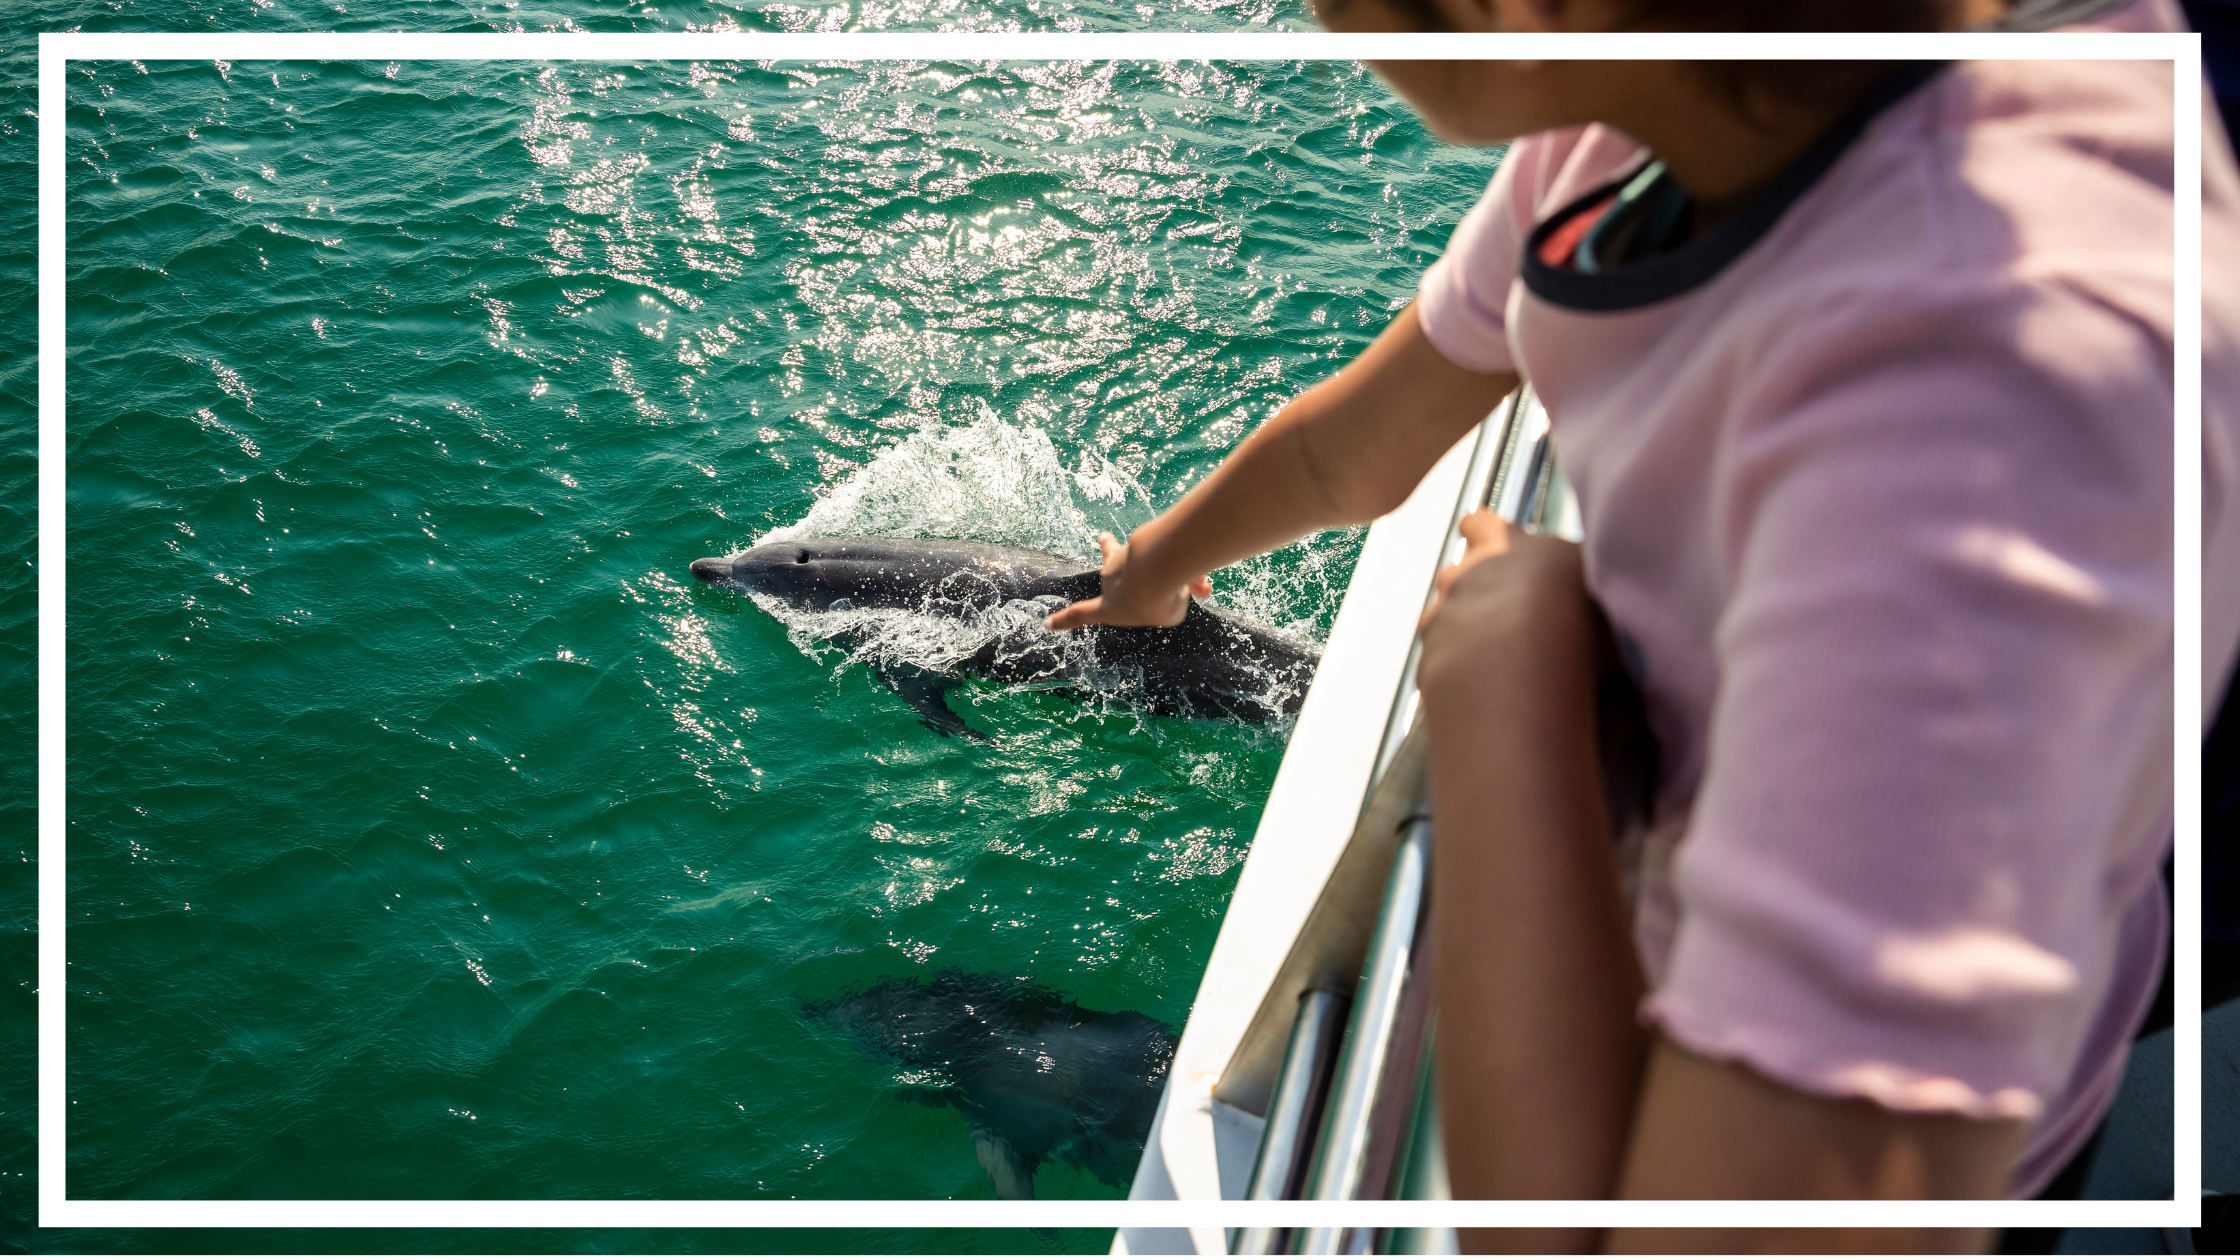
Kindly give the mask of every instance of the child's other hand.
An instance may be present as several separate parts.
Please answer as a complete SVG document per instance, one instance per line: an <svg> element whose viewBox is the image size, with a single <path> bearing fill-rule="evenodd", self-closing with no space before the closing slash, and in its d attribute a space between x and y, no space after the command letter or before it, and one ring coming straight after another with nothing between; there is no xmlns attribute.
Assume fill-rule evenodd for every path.
<svg viewBox="0 0 2240 1260"><path fill-rule="evenodd" d="M1470 639L1489 632L1512 631L1536 638L1578 636L1586 630L1585 642L1593 643L1594 617L1584 581L1581 551L1575 543L1516 530L1491 510L1481 509L1465 517L1458 528L1468 545L1462 560L1437 574L1434 597L1421 615L1418 630L1429 653L1442 636L1437 632L1442 618L1460 618L1478 623Z"/></svg>
<svg viewBox="0 0 2240 1260"><path fill-rule="evenodd" d="M1173 626L1184 620L1191 597L1204 598L1211 596L1210 579L1202 574L1186 583L1151 589L1130 581L1128 565L1129 548L1107 531L1097 537L1102 555L1101 578L1102 593L1098 597L1079 601L1046 618L1048 629L1063 631L1093 624L1124 626Z"/></svg>
<svg viewBox="0 0 2240 1260"><path fill-rule="evenodd" d="M1487 560L1508 554L1512 530L1504 519L1490 509L1482 508L1465 516L1457 527L1466 544L1465 553L1458 562L1439 571L1435 577L1435 591L1420 616L1417 631L1420 637L1428 632L1438 612L1445 604L1452 588L1466 571Z"/></svg>

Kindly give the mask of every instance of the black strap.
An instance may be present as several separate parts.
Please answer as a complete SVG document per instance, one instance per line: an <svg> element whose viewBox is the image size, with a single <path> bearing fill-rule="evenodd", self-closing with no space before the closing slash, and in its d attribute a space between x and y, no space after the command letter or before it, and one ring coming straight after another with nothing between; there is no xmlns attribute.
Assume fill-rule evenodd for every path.
<svg viewBox="0 0 2240 1260"><path fill-rule="evenodd" d="M1768 233L1793 203L1803 196L1883 111L1927 82L1950 63L1900 63L1865 92L1853 108L1781 174L1755 200L1685 245L1608 271L1590 274L1542 261L1540 247L1567 220L1590 209L1641 172L1638 166L1566 205L1530 232L1519 259L1519 276L1530 293L1554 305L1580 311L1605 312L1632 309L1676 298L1711 280Z"/></svg>

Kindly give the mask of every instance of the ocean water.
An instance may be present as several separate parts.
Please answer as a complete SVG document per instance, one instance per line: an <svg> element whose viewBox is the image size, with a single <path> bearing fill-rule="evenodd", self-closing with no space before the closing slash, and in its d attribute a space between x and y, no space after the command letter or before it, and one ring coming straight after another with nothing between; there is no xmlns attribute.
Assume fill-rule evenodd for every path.
<svg viewBox="0 0 2240 1260"><path fill-rule="evenodd" d="M936 738L858 662L687 576L688 561L790 533L868 533L1022 543L1090 560L1096 529L1128 530L1171 502L1282 401L1342 365L1399 307L1493 168L1491 155L1442 147L1360 66L1322 63L279 63L101 63L71 75L69 156L70 1194L87 1198L994 1198L962 1116L908 1095L895 1071L804 1008L879 980L959 972L1016 978L1088 1007L1181 1025L1284 745L1285 729L1159 718L1096 699L973 683L951 700L989 743ZM1131 7L930 5L590 12L587 7L331 6L336 26L1112 27L1143 22ZM1215 576L1222 603L1311 636L1327 631L1360 540L1337 532ZM0 380L13 397L10 538L29 560L29 366ZM24 859L10 927L28 927L32 784L19 771L5 805ZM1037 1197L1116 1198L1126 1189L1060 1160L1039 1169ZM1273 7L1206 4L1174 26L1305 25ZM29 1081L9 1095L9 1181L29 1192ZM1103 1249L1105 1234L1072 1232L914 1245ZM537 1246L714 1248L740 1240L584 1236ZM228 7L171 10L182 30L251 22ZM0 612L27 628L32 587L20 565ZM114 1236L40 1234L38 1247L113 1247ZM26 630L9 703L31 710ZM324 23L309 6L257 16L275 28ZM23 232L5 279L24 293L31 242ZM131 25L130 5L56 22Z"/></svg>

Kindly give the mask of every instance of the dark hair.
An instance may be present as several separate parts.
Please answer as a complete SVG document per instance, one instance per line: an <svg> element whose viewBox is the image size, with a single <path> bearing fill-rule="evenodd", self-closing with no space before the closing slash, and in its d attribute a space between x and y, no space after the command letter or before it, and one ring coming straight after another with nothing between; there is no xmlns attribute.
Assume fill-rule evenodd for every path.
<svg viewBox="0 0 2240 1260"><path fill-rule="evenodd" d="M1779 32L1814 32L1929 31L1943 28L1957 13L1960 0L1634 0L1622 26L1632 29L1756 33ZM1433 32L1453 29L1432 0L1386 0L1388 7L1410 20L1418 30Z"/></svg>
<svg viewBox="0 0 2240 1260"><path fill-rule="evenodd" d="M1958 0L1633 0L1623 25L1632 29L1735 32L1805 32L1932 31L1945 28L1958 14ZM1707 80L1739 107L1747 107L1755 96L1769 96L1778 102L1805 105L1851 97L1893 68L1890 63L1865 61L1719 61L1698 63Z"/></svg>
<svg viewBox="0 0 2240 1260"><path fill-rule="evenodd" d="M1738 32L1823 32L1920 31L1940 29L1959 8L1952 0L1633 0L1626 25L1647 29Z"/></svg>
<svg viewBox="0 0 2240 1260"><path fill-rule="evenodd" d="M1932 31L1942 29L1958 16L1961 0L1633 0L1620 26L1626 29L1751 33L1802 32ZM1698 63L1706 76L1720 92L1741 107L1759 94L1798 105L1853 96L1889 69L1891 63L1844 61L1718 61ZM1435 32L1453 29L1433 0L1384 0L1386 6L1418 31ZM1325 7L1341 6L1346 0L1320 0Z"/></svg>

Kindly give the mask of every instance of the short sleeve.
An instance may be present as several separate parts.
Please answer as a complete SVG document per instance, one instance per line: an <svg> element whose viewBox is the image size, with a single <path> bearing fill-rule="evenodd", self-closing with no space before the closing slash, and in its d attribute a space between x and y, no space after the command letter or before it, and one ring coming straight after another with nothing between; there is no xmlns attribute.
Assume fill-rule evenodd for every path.
<svg viewBox="0 0 2240 1260"><path fill-rule="evenodd" d="M1781 336L1783 372L1746 390L1725 452L1716 528L1726 595L1715 631L1718 676L1703 779L1671 872L1680 918L1668 968L1645 1010L1678 1043L1810 1093L1866 1098L1891 1109L2030 1119L2056 1099L2112 988L2151 988L2153 966L2118 938L2149 896L2171 819L2173 444L2168 349L2151 331L2089 301L2037 295L1946 312L1917 294L1882 321L1851 308L1842 337Z"/></svg>
<svg viewBox="0 0 2240 1260"><path fill-rule="evenodd" d="M1483 196L1457 226L1443 255L1427 270L1419 286L1416 313L1430 343L1451 363L1474 372L1490 373L1516 370L1504 318L1510 290L1516 277L1523 233L1516 207L1518 163L1504 159Z"/></svg>

